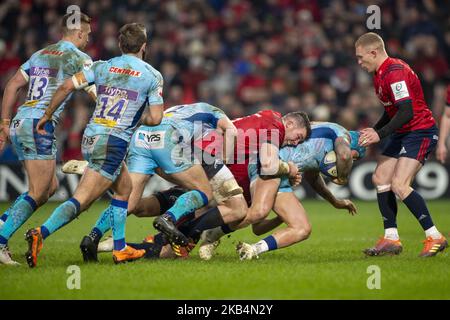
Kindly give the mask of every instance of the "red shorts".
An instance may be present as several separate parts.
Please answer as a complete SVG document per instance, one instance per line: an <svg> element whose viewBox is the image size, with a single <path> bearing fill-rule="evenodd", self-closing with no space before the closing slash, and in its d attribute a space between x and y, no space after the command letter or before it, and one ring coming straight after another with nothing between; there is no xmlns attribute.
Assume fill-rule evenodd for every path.
<svg viewBox="0 0 450 320"><path fill-rule="evenodd" d="M250 184L250 180L248 174L248 163L243 163L245 164L233 164L227 165L227 166L233 174L237 182L243 189L245 199L250 207L251 203Z"/></svg>

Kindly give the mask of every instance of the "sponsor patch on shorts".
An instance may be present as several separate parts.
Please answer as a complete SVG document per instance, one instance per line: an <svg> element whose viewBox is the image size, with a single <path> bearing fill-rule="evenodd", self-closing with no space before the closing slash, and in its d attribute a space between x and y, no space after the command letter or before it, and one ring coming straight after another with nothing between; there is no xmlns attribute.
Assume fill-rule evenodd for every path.
<svg viewBox="0 0 450 320"><path fill-rule="evenodd" d="M143 131L138 131L136 135L135 142L136 146L142 148L150 150L161 149L165 148L164 147L165 131L157 131L153 132Z"/></svg>

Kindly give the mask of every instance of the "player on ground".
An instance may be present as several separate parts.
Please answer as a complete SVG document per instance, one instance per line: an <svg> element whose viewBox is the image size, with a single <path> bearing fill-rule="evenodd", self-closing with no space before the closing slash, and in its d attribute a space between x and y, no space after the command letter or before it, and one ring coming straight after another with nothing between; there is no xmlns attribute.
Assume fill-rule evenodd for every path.
<svg viewBox="0 0 450 320"><path fill-rule="evenodd" d="M199 139L210 132L215 131L225 138L225 150L233 150L234 139L236 135L236 128L222 110L206 103L196 103L192 104L175 106L165 111L162 123L156 127L140 126L133 135L127 162L132 182L132 190L128 207L131 214L137 212L139 216L154 216L159 214L158 210L152 210L145 214L141 211L151 199L141 199L146 184L156 172L163 177L186 190L185 194L177 195L177 199L162 215L155 219L156 228L165 234L173 246L187 246L188 240L183 233L178 231L175 226L179 221L202 207L206 206L212 198L216 199L216 205L207 211L215 217L221 217L228 222L232 219L242 218L245 214L246 204L241 189L226 166L222 165L222 159L201 159L203 154L195 154L191 146L193 141ZM101 237L110 227L109 221L101 217L89 236L83 239L85 261L97 261L97 245ZM209 166L200 164L202 160L212 162ZM212 190L209 181L214 186ZM203 168L208 168L206 173ZM220 163L213 161L220 160Z"/></svg>
<svg viewBox="0 0 450 320"><path fill-rule="evenodd" d="M440 138L438 141L436 155L437 159L444 164L447 157L448 152L446 143L448 136L450 132L450 85L447 85L447 97L446 106L441 119L440 128L440 132L439 134Z"/></svg>
<svg viewBox="0 0 450 320"><path fill-rule="evenodd" d="M335 150L337 154L337 177L334 182L341 184L346 182L352 165L351 149L349 144L350 136L346 129L334 123L316 123L311 126L312 129L310 138L304 142L296 146L286 146L280 149L280 158L285 162L291 161L301 171L308 172L304 175L316 191L336 207L354 210L353 204L347 200L337 200L326 187L321 177L318 173L320 163L328 152ZM262 183L269 181L271 185L276 186L273 205L286 219L290 219L290 213L296 210L302 214L298 214L299 219L293 219L292 223L295 227L290 229L298 235L303 234L302 240L306 239L309 232L303 232L309 228L305 211L292 192L291 187L287 179L268 179L262 176L261 177L256 164L249 164L249 173L253 186L258 182ZM219 238L228 232L222 228L217 228L209 231L204 234L199 253L203 259L208 260L212 257L214 249L218 244ZM269 214L272 207L271 207L262 212L260 216L253 220L247 217L241 225L245 226L251 224L253 225L261 221ZM279 193L280 182L283 189L289 190L283 192L286 194ZM272 243L277 243L271 239ZM291 195L285 192L291 192ZM296 217L297 213L292 216Z"/></svg>
<svg viewBox="0 0 450 320"><path fill-rule="evenodd" d="M309 135L310 131L309 120L305 114L300 112L291 113L283 117L279 113L268 110L266 110L250 116L234 120L233 123L237 129L237 141L233 156L231 158L227 156L227 165L240 185L244 190L244 195L249 202L249 193L248 164L252 161L256 163L259 159L266 166L268 170L272 170L273 174L281 176L286 175L291 175L295 178L299 170L295 165L280 161L278 155L278 146L288 144L295 145L302 141ZM236 215L232 216L235 218L233 222L224 221L223 211L216 209L211 209L215 214L206 214L201 217L194 229L200 234L202 231L213 228L220 225L230 232L241 222L242 218L236 219ZM228 143L221 141L220 136L213 131L209 136L197 143L203 149L205 153L210 153L214 155L217 150L222 150L222 146ZM176 236L180 238L186 238L182 233L171 226L171 230L176 230ZM259 152L264 148L263 153ZM260 198L262 202L265 198Z"/></svg>
<svg viewBox="0 0 450 320"><path fill-rule="evenodd" d="M376 187L379 207L384 222L385 234L376 244L373 248L365 249L365 254L371 256L387 254L399 254L402 250L402 245L399 238L396 219L397 213L396 195L401 199L418 220L426 234L426 238L420 256L425 257L434 256L448 246L446 238L438 231L433 222L425 202L421 195L411 188L414 177L424 164L428 156L435 148L438 138L438 130L431 112L425 102L420 82L417 76L409 66L402 60L389 57L386 52L382 38L374 33L366 33L359 38L355 44L356 55L359 65L366 71L374 74L373 82L376 93L385 109L384 114L374 127L362 130L359 143L365 147L378 143L382 139L389 136L390 138L378 161L373 177L373 182Z"/></svg>
<svg viewBox="0 0 450 320"><path fill-rule="evenodd" d="M364 156L365 148L358 146L358 132L354 131L349 132L339 125L332 123L321 123L312 125L312 131L311 138L295 147L285 147L280 150L280 157L285 161L293 161L304 174L305 178L315 191L336 208L347 209L353 216L356 212L356 208L352 202L346 199L340 200L334 197L327 187L320 173L320 164L328 153L334 150L337 155L337 159L345 159L350 165L350 169L345 167L345 175L337 173L340 178L333 181L339 184L347 180L353 161L347 161L348 155L356 160ZM262 253L286 247L307 239L311 232L311 227L305 210L295 195L288 180L284 178L279 181L279 186L273 208L278 217L252 224L253 232L257 235L261 235L273 229L285 221L287 226L266 237L255 244L239 243L236 248L241 260L248 260L256 258ZM249 172L252 183L259 179L256 166L250 165Z"/></svg>
<svg viewBox="0 0 450 320"><path fill-rule="evenodd" d="M350 145L352 157L357 160L365 155L365 148L358 146L359 133L355 131L348 132L341 126L331 123L312 124L311 138L296 147L285 147L280 150L280 156L285 161L292 160L304 173L307 180L317 192L336 208L346 209L352 214L356 214L356 208L350 200L339 200L330 192L319 173L321 161L329 151L338 150L340 156L347 153L346 146L348 146L347 140L351 139ZM240 253L243 259L251 259L268 250L287 246L307 238L311 229L303 208L292 192L292 188L287 178L282 178L275 204L276 210L283 216L288 227L277 232L278 233L261 241L256 245L240 244ZM146 258L165 258L174 257L174 254L183 257L188 256L185 250L180 253L175 252L171 253L170 249L165 248L164 239L159 235L149 236L140 244L129 244L135 248L146 249ZM147 198L153 205L146 210L154 211L165 205L182 190L170 189L159 193ZM275 219L265 220L252 226L255 234L259 235L268 232L284 221L278 215ZM217 243L210 243L211 246L205 245L200 248L199 254L202 259L209 260L212 256ZM180 230L188 236L196 226L196 219L186 222L179 226ZM112 242L108 240L101 243L98 251L112 251ZM257 165L250 165L250 177L253 182L257 176Z"/></svg>
<svg viewBox="0 0 450 320"><path fill-rule="evenodd" d="M56 138L54 134L54 129L59 120L60 115L69 96L63 101L41 133L37 132L35 128L38 121L44 113L51 99L59 85L66 79L91 66L92 62L91 58L81 51L87 45L90 32L90 18L82 13L73 13L80 15L79 25L70 23L73 14L68 14L63 17L61 26L63 35L61 40L36 52L20 68L9 81L5 89L2 105L0 128L0 151L4 148L6 141L10 138L18 156L25 168L29 183L28 191L19 196L11 207L1 216L0 221L5 224L0 228L0 263L7 264L18 264L11 259L7 244L14 232L41 206L54 194L58 187L58 182L55 171L56 165ZM10 120L13 106L15 105L18 91L28 84L28 91L25 103L20 106L12 122ZM95 86L90 86L85 89L95 100Z"/></svg>
<svg viewBox="0 0 450 320"><path fill-rule="evenodd" d="M271 195L273 187L270 180L260 182L256 185L255 197L251 200L250 191L250 182L248 174L248 165L252 163L260 165L262 173L275 177L289 176L294 181L298 180L298 168L291 162L285 162L279 159L278 150L282 145L296 145L308 138L311 130L308 116L303 112L293 112L283 116L277 112L269 110L264 110L252 115L232 120L238 131L237 141L233 161L227 165L244 191L244 197L249 205L253 199L252 205L247 211L246 218L240 221L236 221L231 224L223 223L221 229L226 234L249 225L247 217L263 216L263 212L272 208L274 199ZM202 147L207 153L211 145L206 138L206 142Z"/></svg>
<svg viewBox="0 0 450 320"><path fill-rule="evenodd" d="M113 258L115 263L138 259L143 256L144 251L136 251L125 244L125 229L128 201L131 191L131 183L127 167L123 164L132 134L147 105L151 106L143 118L143 123L150 125L158 125L163 117L162 75L143 60L147 41L147 35L144 25L133 23L123 26L119 32L119 47L123 54L107 61L98 61L89 69L76 74L71 78L66 80L58 89L44 115L37 125L37 131L41 132L55 110L70 92L95 83L98 91L97 106L83 135L82 148L84 158L89 161L88 168L83 175L73 197L59 206L41 227L28 230L26 237L29 247L26 257L30 267L36 267L37 257L42 247L44 239L74 219L110 188L115 191L108 212L113 231L114 245Z"/></svg>

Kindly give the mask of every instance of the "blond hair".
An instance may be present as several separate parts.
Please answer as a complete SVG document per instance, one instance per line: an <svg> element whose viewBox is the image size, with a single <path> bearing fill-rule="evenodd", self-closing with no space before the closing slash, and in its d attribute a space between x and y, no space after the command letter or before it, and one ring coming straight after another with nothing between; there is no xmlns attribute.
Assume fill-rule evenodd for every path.
<svg viewBox="0 0 450 320"><path fill-rule="evenodd" d="M358 46L366 47L370 46L374 49L379 49L379 48L385 51L385 47L383 39L377 34L372 32L368 32L360 36L355 43L355 47L360 47Z"/></svg>

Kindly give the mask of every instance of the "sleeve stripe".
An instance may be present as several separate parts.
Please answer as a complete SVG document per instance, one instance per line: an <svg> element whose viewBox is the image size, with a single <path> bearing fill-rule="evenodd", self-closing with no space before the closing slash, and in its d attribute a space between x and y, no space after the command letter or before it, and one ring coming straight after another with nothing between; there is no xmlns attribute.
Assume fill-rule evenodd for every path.
<svg viewBox="0 0 450 320"><path fill-rule="evenodd" d="M81 89L87 86L88 84L86 80L82 74L83 73L76 73L76 74L72 76L72 80L75 88L77 89Z"/></svg>
<svg viewBox="0 0 450 320"><path fill-rule="evenodd" d="M27 72L28 71L23 70L25 69L19 68L20 71L22 75L26 81L29 81L29 76Z"/></svg>

